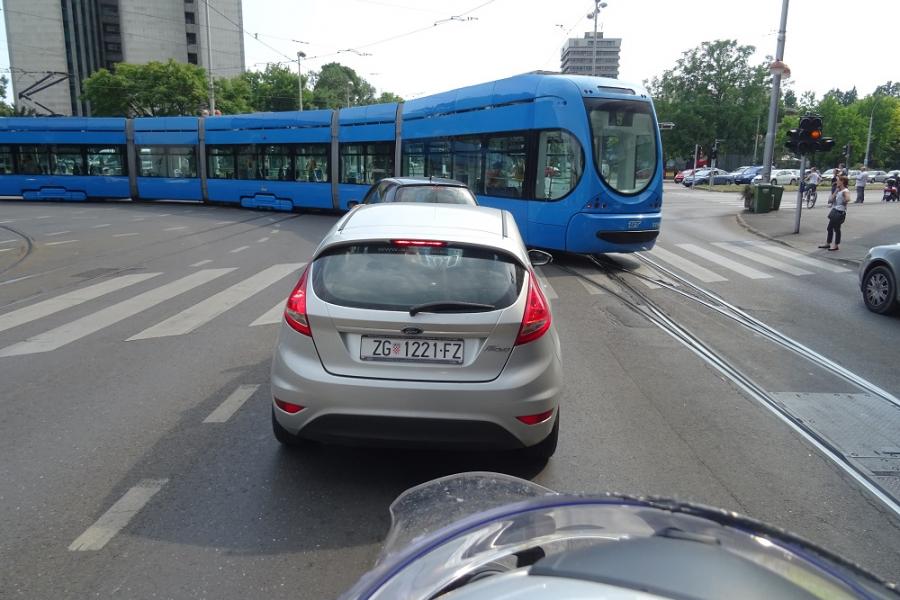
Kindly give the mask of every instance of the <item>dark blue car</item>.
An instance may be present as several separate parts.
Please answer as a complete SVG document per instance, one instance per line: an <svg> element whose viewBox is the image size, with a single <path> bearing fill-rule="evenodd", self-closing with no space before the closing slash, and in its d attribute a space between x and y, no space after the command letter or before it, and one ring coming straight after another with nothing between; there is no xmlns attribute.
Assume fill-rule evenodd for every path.
<svg viewBox="0 0 900 600"><path fill-rule="evenodd" d="M753 166L746 169L734 178L734 184L750 184L755 176L759 174L763 170L763 166Z"/></svg>

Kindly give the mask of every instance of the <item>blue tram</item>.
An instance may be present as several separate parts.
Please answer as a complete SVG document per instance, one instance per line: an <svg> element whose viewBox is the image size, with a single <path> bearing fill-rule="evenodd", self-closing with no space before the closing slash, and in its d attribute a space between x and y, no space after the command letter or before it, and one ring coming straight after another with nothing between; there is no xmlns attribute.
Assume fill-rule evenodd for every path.
<svg viewBox="0 0 900 600"><path fill-rule="evenodd" d="M0 195L39 199L82 200L92 198L128 197L147 201L175 199L286 211L302 209L347 210L349 200L361 200L370 185L387 176L441 176L464 181L483 204L511 211L529 246L583 253L637 251L652 248L659 231L662 199L661 144L652 101L643 88L615 80L548 73L531 73L395 104L381 104L343 109L205 117L109 118L0 118Z"/></svg>

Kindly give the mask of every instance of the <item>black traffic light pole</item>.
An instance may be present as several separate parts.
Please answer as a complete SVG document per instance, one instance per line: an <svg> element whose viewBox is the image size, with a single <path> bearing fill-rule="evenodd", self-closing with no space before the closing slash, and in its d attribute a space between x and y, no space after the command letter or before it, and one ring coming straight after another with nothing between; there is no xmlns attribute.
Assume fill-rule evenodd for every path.
<svg viewBox="0 0 900 600"><path fill-rule="evenodd" d="M820 115L808 114L801 118L798 129L789 130L789 138L786 143L786 147L801 156L800 175L800 188L798 192L794 234L799 233L802 202L802 191L804 186L807 155L830 150L834 144L833 138L822 138L822 119Z"/></svg>
<svg viewBox="0 0 900 600"><path fill-rule="evenodd" d="M801 214L805 176L807 157L806 159L806 154L802 154L801 157L799 182L800 184L797 195L797 205L795 217L795 224L794 233L798 234L800 230L800 226Z"/></svg>

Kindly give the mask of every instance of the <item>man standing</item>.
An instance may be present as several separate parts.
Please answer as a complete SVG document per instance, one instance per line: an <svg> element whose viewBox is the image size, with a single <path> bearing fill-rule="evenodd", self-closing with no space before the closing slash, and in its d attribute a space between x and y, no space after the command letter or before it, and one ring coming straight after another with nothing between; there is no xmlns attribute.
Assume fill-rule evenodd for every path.
<svg viewBox="0 0 900 600"><path fill-rule="evenodd" d="M856 190L857 196L855 203L864 203L865 188L868 178L867 168L864 165L860 170L856 180Z"/></svg>

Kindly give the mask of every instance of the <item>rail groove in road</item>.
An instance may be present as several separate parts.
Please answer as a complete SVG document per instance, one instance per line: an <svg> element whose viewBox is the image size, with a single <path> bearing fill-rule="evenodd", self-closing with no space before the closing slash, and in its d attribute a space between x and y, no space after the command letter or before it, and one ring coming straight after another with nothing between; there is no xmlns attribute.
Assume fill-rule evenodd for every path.
<svg viewBox="0 0 900 600"><path fill-rule="evenodd" d="M900 517L900 501L875 478L874 474L856 465L846 453L818 431L789 411L782 402L691 331L678 323L648 295L627 281L619 274L624 271L641 278L649 277L644 272L638 273L626 269L609 259L600 259L592 256L588 259L627 293L583 275L574 269L561 265L556 266L570 274L599 286L672 337L726 377L795 431L847 474L895 515ZM772 342L802 357L870 394L895 406L900 406L900 402L893 395L760 321L716 295L643 256L638 255L639 260L661 274L664 278L652 278L654 283L702 305L738 323ZM666 277L698 293L701 297L695 296L664 280Z"/></svg>

